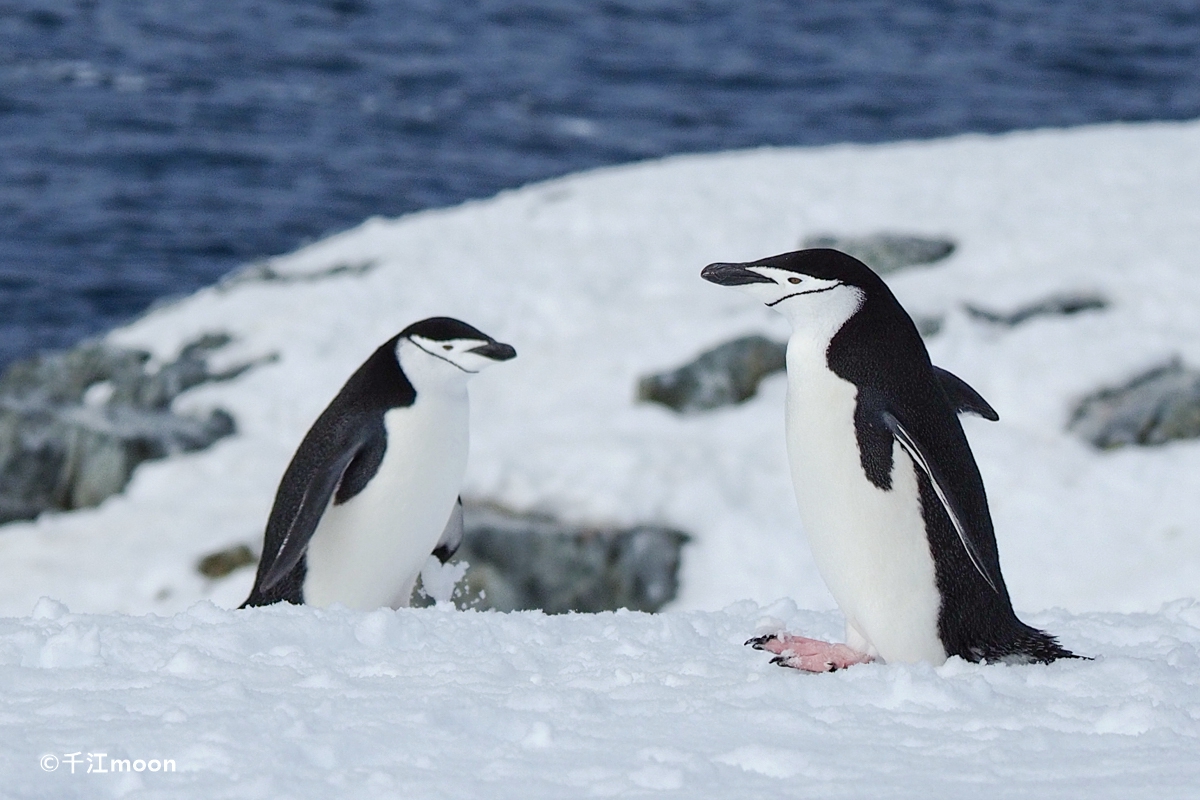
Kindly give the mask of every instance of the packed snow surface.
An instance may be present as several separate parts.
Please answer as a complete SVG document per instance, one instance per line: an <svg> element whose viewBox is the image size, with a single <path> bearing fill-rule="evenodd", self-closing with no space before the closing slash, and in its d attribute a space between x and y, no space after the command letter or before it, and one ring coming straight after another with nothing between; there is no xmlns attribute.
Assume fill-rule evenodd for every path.
<svg viewBox="0 0 1200 800"><path fill-rule="evenodd" d="M955 658L942 666L865 664L832 674L808 675L776 667L741 641L750 633L785 625L823 636L838 636L840 621L835 613L800 611L788 600L763 608L748 600L721 611L548 616L538 613L455 612L440 609L362 612L283 607L234 612L203 603L172 617L74 614L46 599L24 619L0 619L0 672L4 679L5 797L314 798L549 800L580 797L760 798L1183 798L1200 783L1200 603L1181 601L1154 615L1046 613L1032 619L1063 634L1066 644L1100 658L1032 667L980 666ZM174 760L175 773L149 772L150 760ZM129 769L112 773L112 759L129 760ZM49 774L39 764L46 755L59 761Z"/></svg>
<svg viewBox="0 0 1200 800"><path fill-rule="evenodd" d="M230 332L229 363L278 353L278 361L180 397L178 410L229 409L240 432L205 452L141 466L127 491L96 508L5 526L0 543L0 659L5 762L0 792L15 796L531 798L585 796L1180 797L1200 786L1200 606L1200 500L1200 440L1100 453L1063 429L1077 399L1176 357L1200 367L1200 123L1117 126L923 142L682 157L564 178L461 207L374 220L151 313L110 338L171 360L183 344L209 332ZM638 376L675 367L707 348L748 332L786 337L785 321L742 295L699 280L701 266L786 252L814 233L949 235L960 246L946 262L890 275L889 284L912 314L945 318L929 345L934 362L972 383L1002 415L999 423L964 420L991 498L1004 573L1019 613L1095 659L1042 666L868 665L814 677L776 668L741 642L770 628L837 639L841 623L803 542L781 436L784 378L775 376L745 405L688 416L632 401ZM199 557L236 542L257 545L278 479L302 434L353 369L378 345L414 319L454 315L517 347L519 357L474 379L467 495L582 522L664 523L689 531L680 595L668 613L552 616L425 610L358 612L296 608L230 611L249 591L252 569L210 582L194 570ZM1062 292L1104 295L1109 308L1002 328L969 317L964 303L1006 312ZM37 761L78 752L141 760L174 759L175 773L70 774L67 763L47 774Z"/></svg>

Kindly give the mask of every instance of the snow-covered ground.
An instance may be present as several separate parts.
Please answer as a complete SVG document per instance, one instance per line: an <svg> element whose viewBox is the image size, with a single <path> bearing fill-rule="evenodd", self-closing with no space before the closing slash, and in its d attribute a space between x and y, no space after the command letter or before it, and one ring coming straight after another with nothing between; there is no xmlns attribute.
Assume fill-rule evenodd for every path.
<svg viewBox="0 0 1200 800"><path fill-rule="evenodd" d="M765 798L1188 798L1200 787L1200 604L1181 601L1154 615L1045 613L1030 620L1063 633L1067 645L1103 655L1100 660L1033 667L978 666L955 659L941 667L864 665L829 675L805 675L769 665L762 654L740 645L749 630L783 623L824 636L838 636L841 621L831 612L799 611L787 600L763 609L748 600L718 612L629 613L556 616L420 610L357 612L276 607L239 614L204 603L173 617L75 614L44 600L29 619L0 619L0 672L4 677L5 772L0 796L26 798L313 798L547 800L592 797ZM112 773L112 759L129 759L129 771ZM52 774L39 766L44 755L59 760ZM175 773L161 772L165 760L174 759Z"/></svg>
<svg viewBox="0 0 1200 800"><path fill-rule="evenodd" d="M126 493L92 509L6 526L0 536L0 614L1 665L6 746L0 787L14 796L353 797L790 796L1178 797L1200 789L1200 610L1200 593L1200 440L1099 454L1063 429L1075 400L1177 356L1200 367L1200 123L1100 127L924 142L682 157L563 178L464 206L368 223L270 263L286 280L229 282L155 311L111 337L168 358L203 332L230 331L229 362L278 352L279 361L183 396L183 407L229 409L241 432L206 452L141 466ZM1000 423L964 420L991 497L1004 573L1019 612L1097 661L1025 667L870 665L819 677L779 670L740 644L758 628L783 623L812 636L838 636L839 620L804 545L783 455L781 376L743 406L686 417L632 400L637 376L682 364L704 348L748 332L784 337L785 322L742 296L699 280L702 265L790 251L809 234L891 231L949 235L960 247L945 263L899 273L888 280L910 312L947 318L929 347L935 362L974 384L1001 414ZM298 609L226 612L247 594L250 569L213 583L195 573L197 558L237 541L257 544L278 477L306 428L358 362L403 325L431 314L453 314L516 346L520 356L474 382L468 494L587 522L663 522L689 531L680 596L669 613L556 617L428 610L362 613ZM1003 329L969 318L963 302L1006 311L1060 291L1100 292L1110 308ZM78 752L177 760L178 774L96 775L43 774L37 758ZM335 267L370 263L373 269L308 280Z"/></svg>

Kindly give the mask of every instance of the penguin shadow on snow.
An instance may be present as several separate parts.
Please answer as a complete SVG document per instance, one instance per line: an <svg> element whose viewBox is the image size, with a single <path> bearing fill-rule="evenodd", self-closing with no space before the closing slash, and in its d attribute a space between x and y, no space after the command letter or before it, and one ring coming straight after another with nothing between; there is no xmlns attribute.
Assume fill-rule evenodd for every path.
<svg viewBox="0 0 1200 800"><path fill-rule="evenodd" d="M942 663L951 655L975 662L1048 663L1061 658L1078 658L1049 635L1018 620L1000 570L997 546L982 479L957 415L970 412L995 422L999 416L967 382L932 364L917 327L880 277L862 262L835 249L812 248L745 263L713 263L700 276L715 284L736 288L786 316L792 327L785 358L788 381L785 421L787 453L800 514L818 568L846 620L846 644L831 644L784 633L753 638L746 644L775 654L774 663L811 672L830 671L869 661Z"/></svg>

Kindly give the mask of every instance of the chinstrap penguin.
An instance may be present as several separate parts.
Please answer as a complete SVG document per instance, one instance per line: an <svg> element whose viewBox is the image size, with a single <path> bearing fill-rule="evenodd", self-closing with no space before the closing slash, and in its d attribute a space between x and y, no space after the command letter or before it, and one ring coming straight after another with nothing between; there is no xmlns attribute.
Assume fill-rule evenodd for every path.
<svg viewBox="0 0 1200 800"><path fill-rule="evenodd" d="M263 553L252 592L242 607L266 605L281 601L325 606L335 603L362 610L407 606L417 576L431 553L444 562L454 553L462 539L461 485L468 456L468 378L490 365L516 357L515 349L454 318L436 317L416 322L382 345L357 369L304 437L283 476L266 527Z"/></svg>
<svg viewBox="0 0 1200 800"><path fill-rule="evenodd" d="M971 661L1046 662L1074 656L1049 635L1016 618L1000 569L997 547L982 479L957 415L967 411L996 421L997 414L975 390L953 374L932 365L916 327L884 282L862 262L833 249L809 249L745 263L712 263L700 273L708 282L735 287L784 315L793 326L787 349L786 445L797 502L816 564L846 620L846 645L781 634L758 637L746 643L776 653L775 663L819 673L869 661L942 663L953 654Z"/></svg>

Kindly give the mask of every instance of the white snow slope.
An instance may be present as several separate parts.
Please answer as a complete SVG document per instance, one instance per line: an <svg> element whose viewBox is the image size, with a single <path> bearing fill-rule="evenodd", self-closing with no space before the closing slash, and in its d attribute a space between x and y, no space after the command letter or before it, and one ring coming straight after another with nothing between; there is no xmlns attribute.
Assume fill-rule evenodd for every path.
<svg viewBox="0 0 1200 800"><path fill-rule="evenodd" d="M4 527L0 542L0 712L0 797L571 797L576 795L714 797L1177 797L1200 796L1200 604L1200 525L1200 440L1099 454L1063 430L1074 400L1177 356L1200 367L1200 123L1101 127L865 147L757 151L671 159L564 178L465 206L366 224L270 262L283 281L231 281L157 310L110 337L168 358L203 332L232 332L229 362L278 352L279 361L181 397L180 409L227 408L240 432L206 452L141 466L127 492L97 508ZM1005 576L1022 616L1097 660L1024 667L868 665L821 677L780 670L740 643L755 632L782 627L835 638L841 625L803 542L783 454L781 377L740 407L686 417L631 401L637 376L679 365L703 349L749 331L784 337L784 321L740 295L700 281L698 270L712 260L746 260L792 249L808 234L887 231L950 235L960 247L946 262L897 274L888 281L911 313L947 317L930 347L934 361L972 383L1001 413L1001 423L965 420L991 499ZM358 363L401 326L433 313L455 315L516 346L520 357L475 379L468 494L586 522L664 522L690 531L681 595L669 613L553 617L431 610L353 612L287 608L232 612L251 584L251 569L211 583L194 572L198 557L238 541L257 545L278 477L308 425ZM1111 308L1002 329L969 319L963 302L1005 311L1060 291L1099 291ZM76 753L176 761L175 773L43 772L38 758ZM370 263L373 270L305 280L337 266Z"/></svg>

